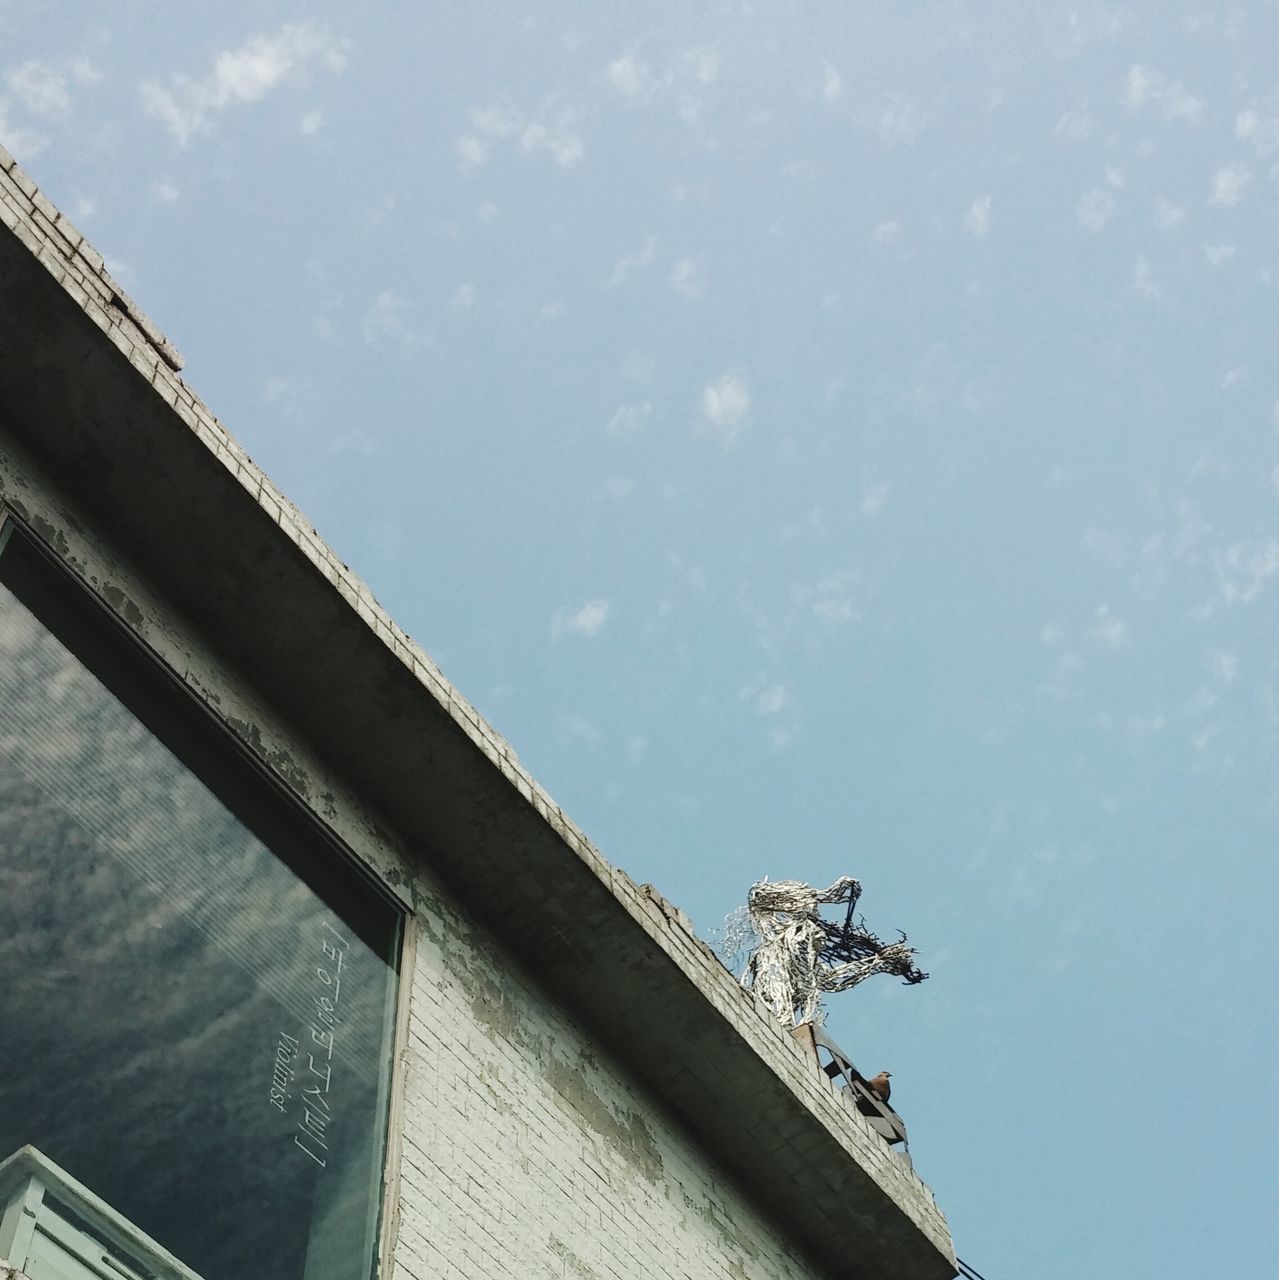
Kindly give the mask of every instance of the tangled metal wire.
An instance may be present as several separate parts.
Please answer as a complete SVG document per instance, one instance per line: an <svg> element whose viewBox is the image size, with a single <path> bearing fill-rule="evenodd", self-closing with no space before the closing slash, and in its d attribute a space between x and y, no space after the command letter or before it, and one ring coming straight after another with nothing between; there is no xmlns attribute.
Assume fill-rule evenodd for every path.
<svg viewBox="0 0 1279 1280"><path fill-rule="evenodd" d="M914 964L915 953L902 933L898 941L883 943L854 912L862 890L859 881L846 875L824 890L796 881L759 881L750 888L746 909L730 919L724 932L724 953L747 956L740 978L742 985L758 994L785 1025L795 1025L823 1019L823 995L848 990L877 973L895 974L912 986L929 977ZM821 904L848 904L844 920L838 923L822 917Z"/></svg>

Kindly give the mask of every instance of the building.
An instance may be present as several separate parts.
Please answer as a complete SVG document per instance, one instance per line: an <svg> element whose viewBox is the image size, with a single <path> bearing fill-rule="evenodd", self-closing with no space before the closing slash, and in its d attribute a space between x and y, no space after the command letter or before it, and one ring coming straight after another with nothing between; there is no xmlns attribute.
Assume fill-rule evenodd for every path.
<svg viewBox="0 0 1279 1280"><path fill-rule="evenodd" d="M101 257L0 151L0 940L0 1016L8 1052L0 1104L0 1255L32 1276L226 1280L427 1280L432 1277L948 1280L956 1269L946 1223L914 1170L844 1098L813 1054L728 975L673 906L608 864L208 412L180 376L181 358L105 272Z"/></svg>

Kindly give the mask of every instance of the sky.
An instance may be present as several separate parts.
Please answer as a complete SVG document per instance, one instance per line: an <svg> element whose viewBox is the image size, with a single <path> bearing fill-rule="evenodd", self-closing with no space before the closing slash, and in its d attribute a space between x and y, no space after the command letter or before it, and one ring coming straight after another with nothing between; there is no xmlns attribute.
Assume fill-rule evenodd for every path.
<svg viewBox="0 0 1279 1280"><path fill-rule="evenodd" d="M908 933L931 980L915 988L882 978L831 1000L828 1029L867 1076L888 1067L916 1166L948 1217L959 1255L990 1280L1265 1274L1279 1205L1278 835L1279 831L1279 321L1279 6L1275 3L802 3L496 4L486 0L391 7L239 0L203 6L0 0L0 137L187 359L187 380L610 859L684 908L708 939L757 878L861 879L869 926Z"/></svg>

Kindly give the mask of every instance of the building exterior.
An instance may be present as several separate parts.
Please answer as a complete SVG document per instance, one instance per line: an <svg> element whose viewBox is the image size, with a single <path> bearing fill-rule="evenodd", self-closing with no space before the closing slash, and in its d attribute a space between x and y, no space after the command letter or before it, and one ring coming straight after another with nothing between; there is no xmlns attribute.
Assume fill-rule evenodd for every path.
<svg viewBox="0 0 1279 1280"><path fill-rule="evenodd" d="M876 1127L845 1102L814 1054L732 979L671 904L610 866L218 423L180 377L181 358L105 272L101 257L0 150L0 895L0 1017L9 1058L0 1081L0 1276L177 1280L425 1280L440 1277L948 1280L957 1273L947 1227L928 1190Z"/></svg>

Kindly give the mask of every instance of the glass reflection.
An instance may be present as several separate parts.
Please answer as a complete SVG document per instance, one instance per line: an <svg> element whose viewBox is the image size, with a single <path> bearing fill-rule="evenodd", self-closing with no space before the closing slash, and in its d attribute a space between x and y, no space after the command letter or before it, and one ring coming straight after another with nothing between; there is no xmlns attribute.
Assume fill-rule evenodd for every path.
<svg viewBox="0 0 1279 1280"><path fill-rule="evenodd" d="M9 1052L0 1080L0 1159L30 1143L207 1280L364 1280L372 1270L399 915L335 858L319 832L229 747L181 691L172 688L18 537L0 552L0 1023Z"/></svg>

